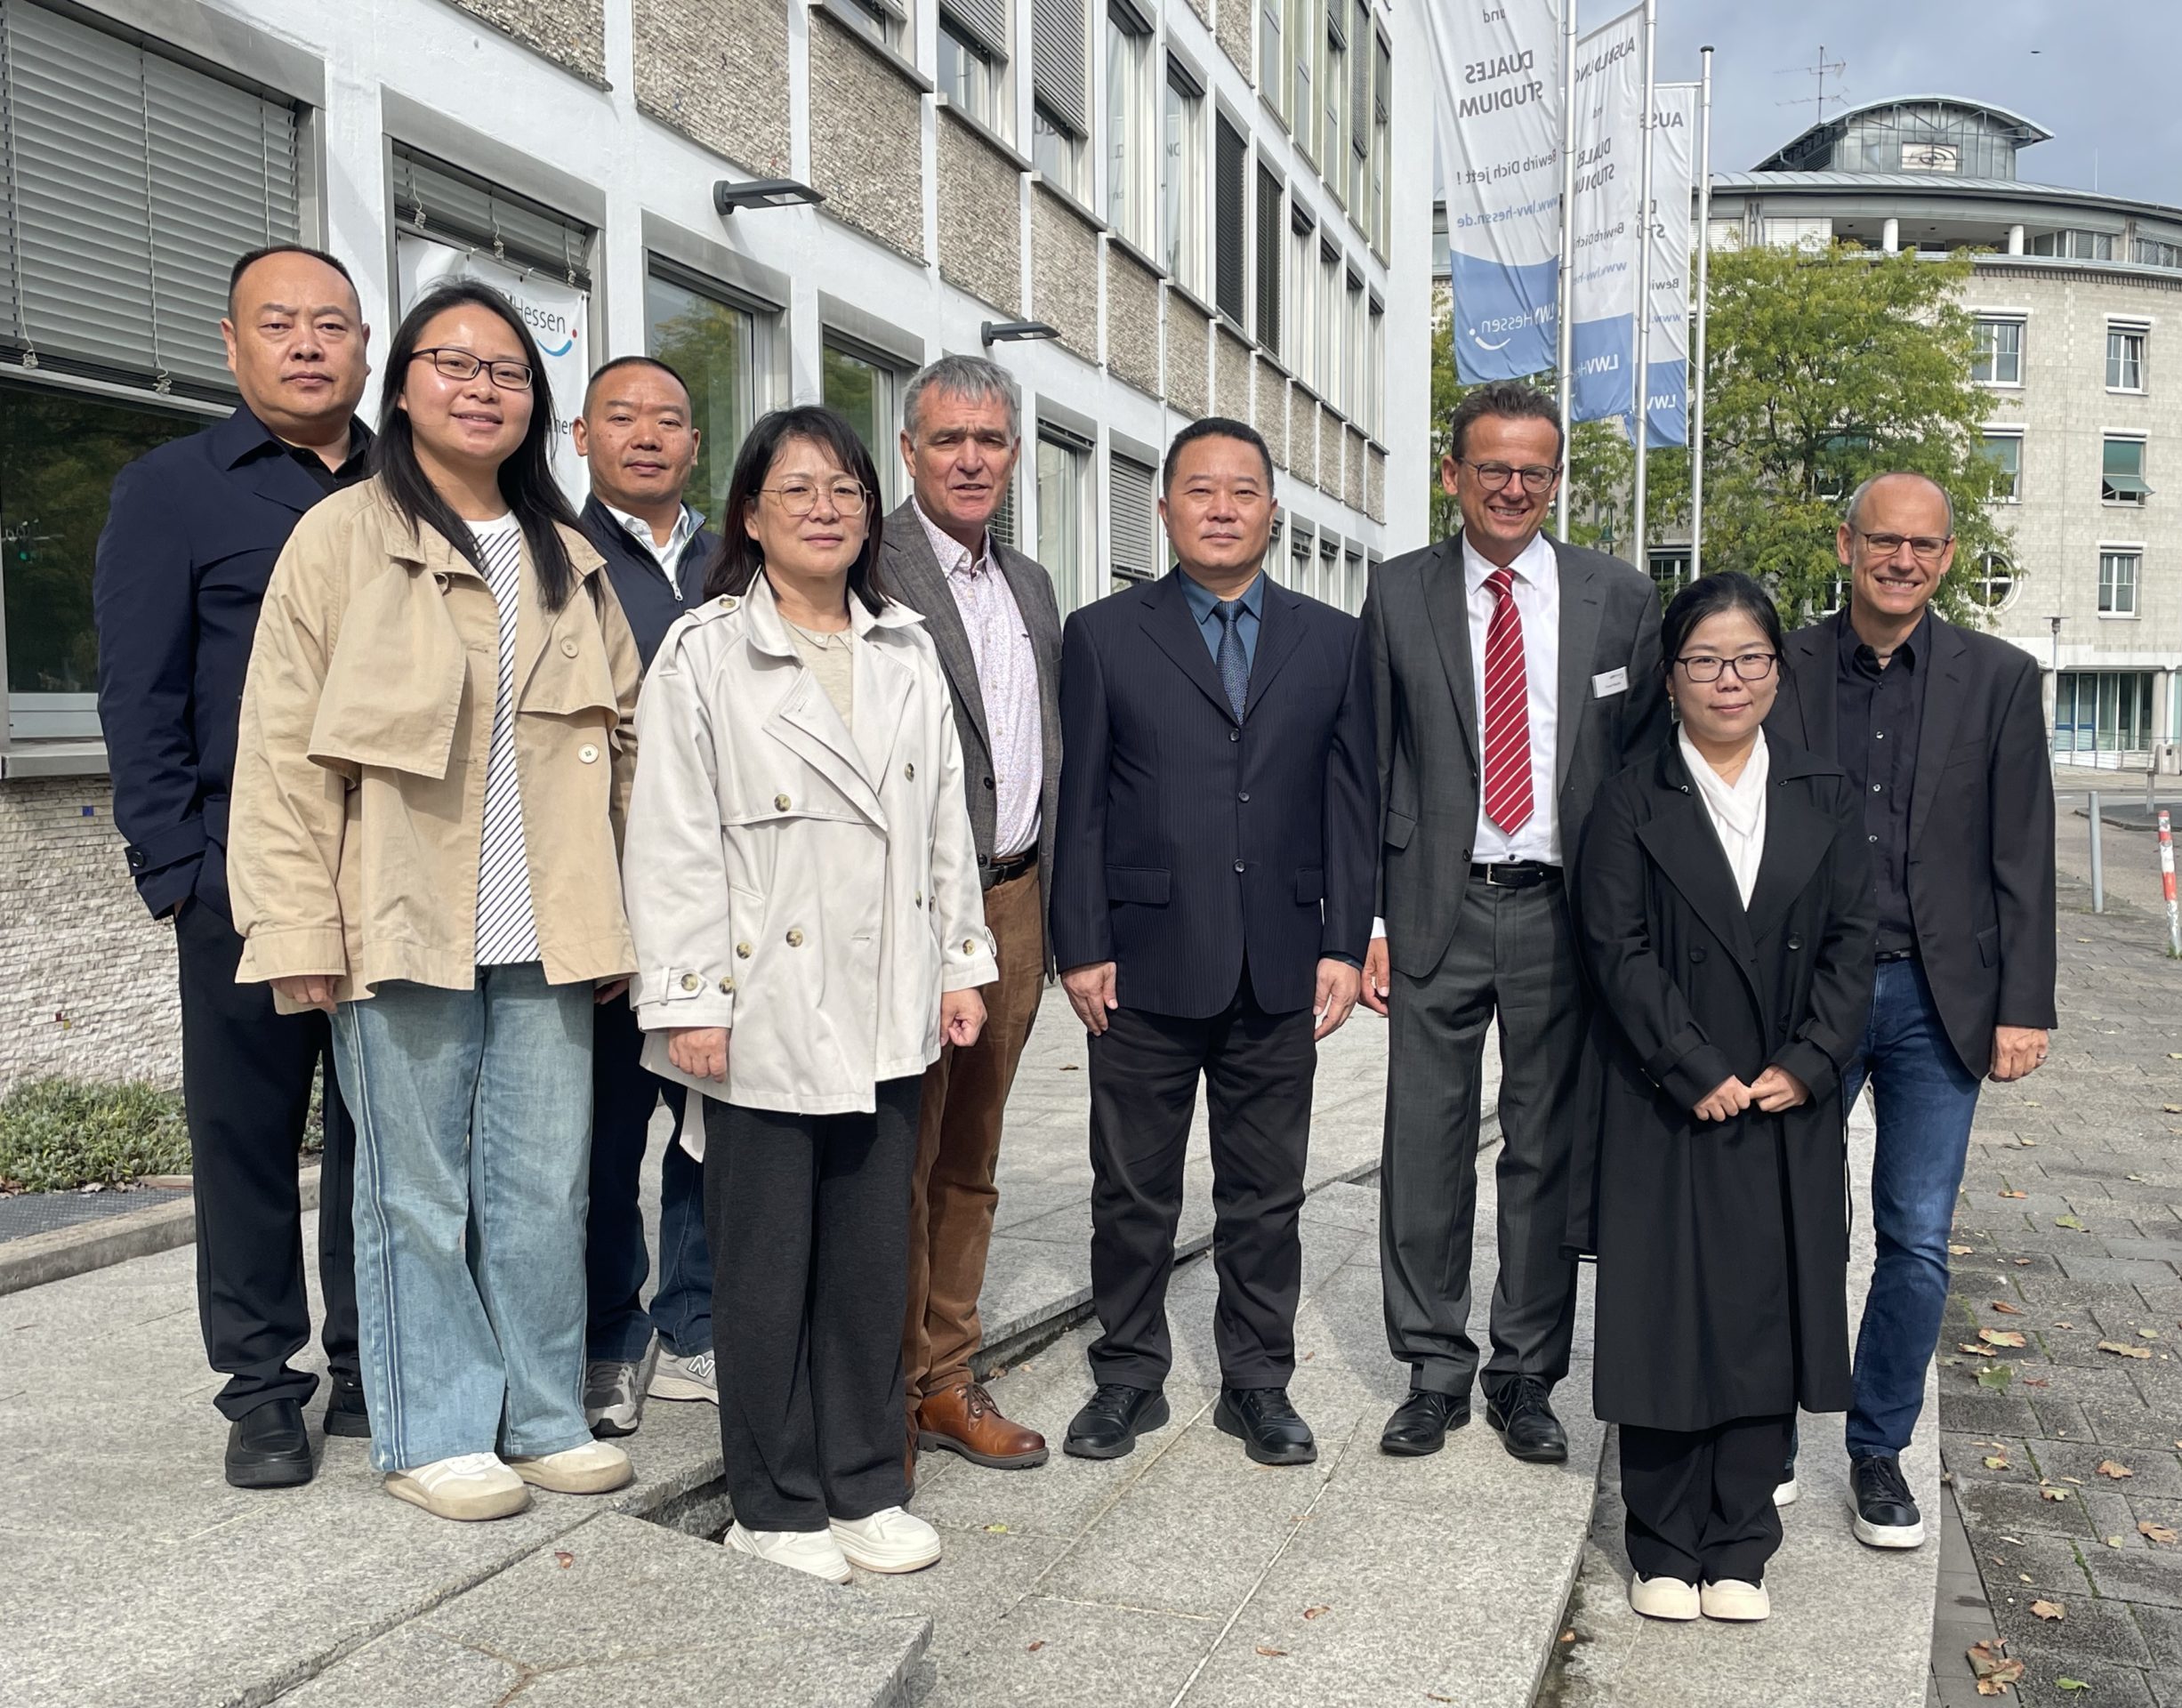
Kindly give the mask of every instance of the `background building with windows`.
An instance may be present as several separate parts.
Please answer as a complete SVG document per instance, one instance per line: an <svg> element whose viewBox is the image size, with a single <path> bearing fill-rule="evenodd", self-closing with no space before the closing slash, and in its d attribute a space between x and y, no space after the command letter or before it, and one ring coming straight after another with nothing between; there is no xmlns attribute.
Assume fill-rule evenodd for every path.
<svg viewBox="0 0 2182 1708"><path fill-rule="evenodd" d="M1165 568L1154 508L1158 459L1176 427L1212 411L1252 420L1273 447L1284 529L1272 561L1283 580L1353 609L1368 561L1423 539L1429 364L1386 356L1429 347L1428 88L1413 0L391 0L366 8L268 0L0 0L0 1086L33 1071L170 1076L175 1058L170 943L137 907L112 826L96 712L90 576L111 477L126 460L232 407L218 326L232 256L283 238L332 248L356 272L377 353L415 293L450 270L489 277L519 299L546 352L556 412L572 413L586 368L608 356L649 350L689 376L705 445L692 500L716 512L741 437L766 408L819 399L845 412L872 445L892 504L906 490L895 437L903 381L940 353L979 350L986 323L1039 320L1058 336L991 347L1021 385L1026 449L1001 526L1051 568L1064 610ZM715 211L714 184L793 179L823 202Z"/></svg>

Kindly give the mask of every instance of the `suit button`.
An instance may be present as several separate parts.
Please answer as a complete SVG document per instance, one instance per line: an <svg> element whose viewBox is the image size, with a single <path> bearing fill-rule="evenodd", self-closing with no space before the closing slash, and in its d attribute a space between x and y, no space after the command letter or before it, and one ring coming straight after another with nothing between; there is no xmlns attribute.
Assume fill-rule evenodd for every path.
<svg viewBox="0 0 2182 1708"><path fill-rule="evenodd" d="M1800 950L1803 946L1802 939L1796 935L1791 935L1786 940L1786 946L1789 950L1793 951Z"/></svg>
<svg viewBox="0 0 2182 1708"><path fill-rule="evenodd" d="M801 947L804 941L804 935L799 928L792 928L785 934L785 939L788 946L793 947Z"/></svg>
<svg viewBox="0 0 2182 1708"><path fill-rule="evenodd" d="M738 958L748 960L752 955L753 947L747 942L737 943L736 953Z"/></svg>
<svg viewBox="0 0 2182 1708"><path fill-rule="evenodd" d="M579 748L577 755L579 761L584 764L594 763L599 757L599 749L595 745L586 744Z"/></svg>
<svg viewBox="0 0 2182 1708"><path fill-rule="evenodd" d="M982 786L989 791L994 789L994 779L988 775L982 779Z"/></svg>
<svg viewBox="0 0 2182 1708"><path fill-rule="evenodd" d="M1233 868L1236 873L1242 874L1245 872L1245 862L1240 859L1234 861Z"/></svg>
<svg viewBox="0 0 2182 1708"><path fill-rule="evenodd" d="M1228 732L1228 738L1231 743L1239 741L1240 734L1239 730L1232 729Z"/></svg>
<svg viewBox="0 0 2182 1708"><path fill-rule="evenodd" d="M563 637L560 642L560 650L565 657L574 658L578 654L578 642L574 637Z"/></svg>
<svg viewBox="0 0 2182 1708"><path fill-rule="evenodd" d="M1702 963L1705 958L1705 951L1701 947L1692 947L1687 954L1691 963Z"/></svg>
<svg viewBox="0 0 2182 1708"><path fill-rule="evenodd" d="M695 973L684 973L680 981L680 988L686 992L695 992L700 987L701 980Z"/></svg>
<svg viewBox="0 0 2182 1708"><path fill-rule="evenodd" d="M790 797L785 794L777 794L774 799L774 805L777 810L783 811L789 810L791 803Z"/></svg>
<svg viewBox="0 0 2182 1708"><path fill-rule="evenodd" d="M923 899L921 890L914 895L914 905L921 909L923 905Z"/></svg>
<svg viewBox="0 0 2182 1708"><path fill-rule="evenodd" d="M1251 799L1250 794L1246 791L1238 793L1237 798L1240 802L1248 803Z"/></svg>
<svg viewBox="0 0 2182 1708"><path fill-rule="evenodd" d="M915 774L915 769L913 761L905 764L904 770L905 780L914 780Z"/></svg>
<svg viewBox="0 0 2182 1708"><path fill-rule="evenodd" d="M732 994L734 987L734 982L732 978L729 976L723 976L719 982L719 989L723 994Z"/></svg>

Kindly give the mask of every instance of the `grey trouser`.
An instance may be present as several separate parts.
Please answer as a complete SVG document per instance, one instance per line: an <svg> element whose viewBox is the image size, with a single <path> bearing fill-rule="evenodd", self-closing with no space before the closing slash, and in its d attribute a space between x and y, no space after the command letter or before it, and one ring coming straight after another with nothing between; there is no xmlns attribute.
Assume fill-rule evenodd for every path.
<svg viewBox="0 0 2182 1708"><path fill-rule="evenodd" d="M1453 939L1439 964L1422 979L1391 971L1389 1060L1382 1157L1381 1238L1385 1316L1391 1354L1411 1366L1414 1387L1466 1396L1477 1372L1478 1348L1469 1329L1483 1044L1488 1024L1498 1012L1502 1069L1498 1102L1503 1140L1497 1164L1499 1268L1490 1310L1492 1350L1484 1379L1489 1395L1507 1378L1526 1374L1553 1384L1568 1372L1577 1269L1563 1252L1572 1147L1584 1108L1581 1071L1589 1011L1566 898L1558 877L1528 889L1502 888L1471 877Z"/></svg>

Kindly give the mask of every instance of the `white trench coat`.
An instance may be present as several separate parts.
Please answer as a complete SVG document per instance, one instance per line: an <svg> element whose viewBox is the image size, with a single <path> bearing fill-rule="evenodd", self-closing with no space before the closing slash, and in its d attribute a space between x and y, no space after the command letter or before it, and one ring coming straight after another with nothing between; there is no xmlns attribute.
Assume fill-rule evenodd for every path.
<svg viewBox="0 0 2182 1708"><path fill-rule="evenodd" d="M650 1070L706 1095L744 1107L810 1115L874 1110L877 1083L921 1073L940 1051L942 994L995 982L994 943L986 925L949 689L920 616L892 601L875 617L854 597L853 730L799 655L762 575L745 597L708 600L670 629L645 682L637 714L640 742L622 872L638 968L631 992ZM726 1027L730 1034L725 1084L683 1075L668 1063L666 1027ZM701 1156L701 1123L684 1137Z"/></svg>

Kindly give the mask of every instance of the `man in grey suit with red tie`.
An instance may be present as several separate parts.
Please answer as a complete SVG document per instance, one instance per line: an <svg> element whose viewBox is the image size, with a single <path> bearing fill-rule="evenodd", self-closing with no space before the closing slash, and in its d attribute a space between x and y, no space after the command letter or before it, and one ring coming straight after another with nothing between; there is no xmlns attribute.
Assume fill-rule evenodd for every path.
<svg viewBox="0 0 2182 1708"><path fill-rule="evenodd" d="M1495 1017L1501 1031L1498 1275L1491 1306L1491 1354L1482 1373L1489 1419L1516 1458L1553 1463L1566 1458L1566 1438L1548 1396L1569 1366L1576 1265L1565 1251L1574 1140L1591 1108L1582 1073L1589 1016L1563 875L1599 784L1656 746L1668 732L1656 592L1649 577L1614 560L1551 539L1541 532L1563 471L1564 450L1553 402L1526 385L1482 386L1456 407L1440 476L1464 518L1459 536L1385 563L1374 575L1363 616L1373 676L1382 819L1378 924L1366 960L1362 1000L1391 1019L1381 1187L1381 1262L1389 1349L1411 1368L1411 1392L1384 1429L1382 1451L1406 1457L1433 1453L1467 1419L1480 1352L1468 1328L1484 1038Z"/></svg>

